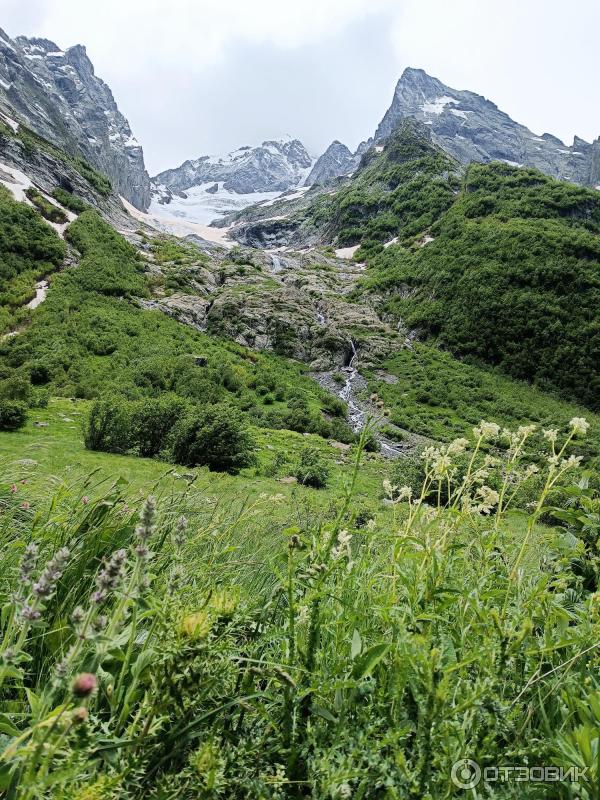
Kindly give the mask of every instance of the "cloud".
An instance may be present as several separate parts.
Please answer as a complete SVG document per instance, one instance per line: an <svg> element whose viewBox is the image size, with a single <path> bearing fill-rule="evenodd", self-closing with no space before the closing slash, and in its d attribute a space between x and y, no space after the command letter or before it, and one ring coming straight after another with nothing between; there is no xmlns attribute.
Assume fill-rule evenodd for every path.
<svg viewBox="0 0 600 800"><path fill-rule="evenodd" d="M599 58L593 37L600 28L600 4L595 0L572 0L567 7L561 0L306 0L300 3L264 0L108 0L85 4L78 0L2 0L2 24L11 35L46 36L62 47L84 43L99 75L106 80L143 146L152 173L207 152L219 152L286 133L302 138L313 151L321 150L335 137L353 146L373 132L390 102L396 80L406 66L422 67L451 86L484 94L517 119L539 133L548 130L570 141L575 133L590 139L600 134L598 74Z"/></svg>

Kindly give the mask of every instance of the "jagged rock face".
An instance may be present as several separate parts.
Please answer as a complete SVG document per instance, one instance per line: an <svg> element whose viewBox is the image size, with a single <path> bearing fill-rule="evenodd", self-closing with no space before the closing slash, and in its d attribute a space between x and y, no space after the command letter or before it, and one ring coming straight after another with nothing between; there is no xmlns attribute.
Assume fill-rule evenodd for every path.
<svg viewBox="0 0 600 800"><path fill-rule="evenodd" d="M494 104L483 97L471 92L452 89L422 70L409 68L404 72L397 85L392 103L376 131L375 141L387 138L404 117L415 118L430 127L435 141L462 163L502 160L512 164L534 167L553 177L595 187L599 181L600 141L590 144L577 137L570 148L553 135L536 136L528 129L514 121Z"/></svg>
<svg viewBox="0 0 600 800"><path fill-rule="evenodd" d="M94 74L94 69L84 47L77 45L64 51L49 40L18 37L12 41L0 28L0 105L8 115L16 117L35 132L69 154L80 156L109 177L115 189L138 208L146 211L150 202L150 180L145 168L142 148L133 135L128 122L119 110L108 86Z"/></svg>
<svg viewBox="0 0 600 800"><path fill-rule="evenodd" d="M317 160L305 182L307 186L326 183L333 178L353 172L356 168L361 155L357 156L351 152L347 146L336 140L335 140Z"/></svg>
<svg viewBox="0 0 600 800"><path fill-rule="evenodd" d="M166 192L180 193L193 187L208 183L221 183L224 190L241 194L249 194L259 192L282 192L302 184L312 165L312 160L301 142L296 139L280 141L264 141L261 146L253 148L246 146L224 156L203 156L197 159L185 161L180 167L164 171L152 178L155 192L164 196Z"/></svg>

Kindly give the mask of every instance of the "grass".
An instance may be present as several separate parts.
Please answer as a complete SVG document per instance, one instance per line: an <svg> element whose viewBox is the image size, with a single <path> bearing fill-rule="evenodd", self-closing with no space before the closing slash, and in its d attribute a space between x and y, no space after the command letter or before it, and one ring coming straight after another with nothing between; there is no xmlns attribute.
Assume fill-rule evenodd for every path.
<svg viewBox="0 0 600 800"><path fill-rule="evenodd" d="M186 486L174 495L165 490L135 515L120 483L84 504L79 483L54 495L51 486L35 511L23 512L8 484L0 482L4 512L0 519L4 654L0 670L2 722L0 785L18 800L259 797L265 800L428 797L464 797L451 780L452 764L467 757L481 764L577 764L589 770L576 795L587 800L596 797L599 686L594 671L598 612L572 564L587 555L576 536L538 525L554 482L576 478L575 466L546 471L535 511L514 516L503 491L493 497L482 489L479 456L483 444L497 435L493 426L482 426L477 439L428 453L423 496L447 477L451 488L448 503L406 503L392 486L385 514L366 527L355 525L355 490L365 471L359 449L345 471L347 485L326 515L265 493L254 499L213 494L215 483ZM527 479L526 431L512 438L499 469L508 487ZM45 412L52 426L15 434L14 447L42 434L71 442L74 428L57 424L66 402L58 401ZM548 797L546 784L489 784L499 799ZM453 453L466 446L474 466L461 482L452 480ZM134 462L145 472L144 460L103 456L106 467ZM569 784L551 785L556 798L573 798ZM49 556L41 594L33 585ZM242 476L224 480L237 488L251 482ZM35 539L39 552L23 546ZM36 628L26 621L38 613Z"/></svg>
<svg viewBox="0 0 600 800"><path fill-rule="evenodd" d="M438 441L446 441L465 434L482 419L494 419L511 428L523 424L535 423L543 428L559 425L566 427L571 418L584 415L591 421L591 429L584 442L582 452L597 464L600 453L600 418L586 409L539 390L524 382L512 380L485 366L466 363L432 346L416 343L412 347L401 350L382 364L383 373L373 370L366 373L370 392L377 393L391 413L390 420L401 428L430 437Z"/></svg>
<svg viewBox="0 0 600 800"><path fill-rule="evenodd" d="M83 442L83 422L90 404L86 401L53 398L47 408L32 410L26 426L15 432L0 432L0 450L4 464L19 465L22 460L35 461L35 465L25 466L28 473L27 499L46 497L48 485L77 483L92 473L96 474L99 492L104 491L105 484L118 476L127 483L128 495L133 502L156 490L157 482L161 484L161 492L176 491L193 476L206 490L217 492L225 504L231 497L244 495L253 500L263 493L280 493L289 498L294 494L307 498L318 507L324 508L341 497L347 476L348 458L317 435L302 435L291 431L256 428L253 432L258 444L258 464L236 476L210 472L202 467L190 470L156 460L87 450ZM279 478L290 476L301 452L308 445L317 448L330 465L331 479L325 492L280 482ZM377 508L382 471L386 469L385 462L372 455L366 462L357 487L357 500L371 498ZM272 478L265 474L272 472L275 463L275 474Z"/></svg>

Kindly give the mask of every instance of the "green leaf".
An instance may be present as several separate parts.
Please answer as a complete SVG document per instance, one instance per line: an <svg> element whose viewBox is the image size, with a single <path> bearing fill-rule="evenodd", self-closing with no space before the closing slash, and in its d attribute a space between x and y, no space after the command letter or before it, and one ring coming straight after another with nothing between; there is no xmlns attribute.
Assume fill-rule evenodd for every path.
<svg viewBox="0 0 600 800"><path fill-rule="evenodd" d="M354 629L352 638L351 649L351 659L355 660L360 653L362 649L362 640L359 631L356 629Z"/></svg>
<svg viewBox="0 0 600 800"><path fill-rule="evenodd" d="M335 723L338 722L338 718L333 715L330 711L325 708L321 706L313 706L313 712L320 716L328 721Z"/></svg>
<svg viewBox="0 0 600 800"><path fill-rule="evenodd" d="M359 680L371 674L374 669L386 654L391 646L389 643L381 643L372 646L368 650L364 652L362 656L356 660L352 672L352 677Z"/></svg>
<svg viewBox="0 0 600 800"><path fill-rule="evenodd" d="M9 736L14 737L18 736L20 732L13 724L8 717L4 714L0 714L0 732Z"/></svg>
<svg viewBox="0 0 600 800"><path fill-rule="evenodd" d="M147 667L155 660L156 656L155 652L150 649L144 651L140 654L131 668L131 673L134 678L139 679L139 678Z"/></svg>

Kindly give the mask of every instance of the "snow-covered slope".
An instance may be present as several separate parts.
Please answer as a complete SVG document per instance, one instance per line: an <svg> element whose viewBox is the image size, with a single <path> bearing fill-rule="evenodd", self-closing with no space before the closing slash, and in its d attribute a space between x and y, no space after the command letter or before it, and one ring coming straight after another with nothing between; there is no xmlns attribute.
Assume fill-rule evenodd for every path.
<svg viewBox="0 0 600 800"><path fill-rule="evenodd" d="M184 162L180 167L162 172L152 179L152 192L151 213L166 218L176 218L206 224L220 215L241 209L249 205L274 199L284 192L301 186L310 172L313 162L300 140L288 138L281 140L267 140L257 147L245 146L223 156L205 156Z"/></svg>

